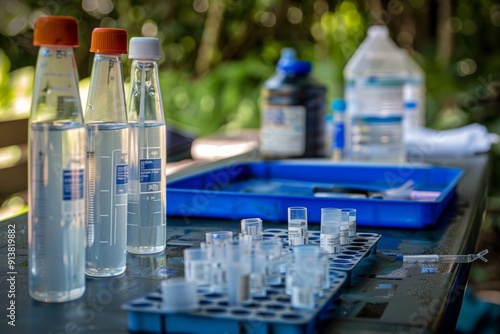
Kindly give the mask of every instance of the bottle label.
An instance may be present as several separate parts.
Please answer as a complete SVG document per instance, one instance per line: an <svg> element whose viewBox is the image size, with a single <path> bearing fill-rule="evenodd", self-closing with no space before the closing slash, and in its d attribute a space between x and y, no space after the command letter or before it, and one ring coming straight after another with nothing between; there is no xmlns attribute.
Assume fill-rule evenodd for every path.
<svg viewBox="0 0 500 334"><path fill-rule="evenodd" d="M148 193L157 192L161 191L161 181L162 173L161 175L162 159L140 159L139 166L139 180L141 184L140 189L140 193Z"/></svg>
<svg viewBox="0 0 500 334"><path fill-rule="evenodd" d="M261 153L281 156L299 156L305 154L306 135L306 108L303 106L268 106L263 107L262 116L260 147Z"/></svg>
<svg viewBox="0 0 500 334"><path fill-rule="evenodd" d="M299 226L301 227L288 227L288 232L289 246L294 246L303 245L307 243L306 241L307 237L307 232L304 227Z"/></svg>
<svg viewBox="0 0 500 334"><path fill-rule="evenodd" d="M155 182L161 182L161 166L162 164L161 159L140 159L140 183Z"/></svg>
<svg viewBox="0 0 500 334"><path fill-rule="evenodd" d="M116 167L116 194L118 195L123 194L127 194L128 174L128 165L126 164L117 164Z"/></svg>
<svg viewBox="0 0 500 334"><path fill-rule="evenodd" d="M356 92L356 97L363 97L359 101L359 114L366 115L372 115L378 117L388 117L396 115L402 117L404 109L403 96L403 89L404 81L400 79L370 77L364 82L361 85Z"/></svg>
<svg viewBox="0 0 500 334"><path fill-rule="evenodd" d="M349 237L355 237L356 235L356 221L355 219L353 220L349 220Z"/></svg>
<svg viewBox="0 0 500 334"><path fill-rule="evenodd" d="M340 228L340 244L343 245L348 245L349 243L349 225L347 224L342 224Z"/></svg>
<svg viewBox="0 0 500 334"><path fill-rule="evenodd" d="M320 234L320 248L325 251L331 254L335 254L340 253L341 249L340 244L340 233L330 234L322 234L324 233Z"/></svg>
<svg viewBox="0 0 500 334"><path fill-rule="evenodd" d="M63 170L63 200L65 201L78 200L83 199L84 195L84 169L79 169L77 170Z"/></svg>

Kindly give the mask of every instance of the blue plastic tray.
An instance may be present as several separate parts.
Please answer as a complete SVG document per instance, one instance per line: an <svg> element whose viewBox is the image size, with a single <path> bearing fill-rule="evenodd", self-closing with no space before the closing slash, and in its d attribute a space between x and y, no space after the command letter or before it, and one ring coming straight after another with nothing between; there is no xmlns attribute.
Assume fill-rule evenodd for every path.
<svg viewBox="0 0 500 334"><path fill-rule="evenodd" d="M316 333L335 307L336 298L345 284L349 286L351 272L360 261L374 252L381 235L373 233L357 233L356 237L351 237L350 243L341 247L341 253L329 255L330 286L321 297L317 297L314 309L310 310L298 310L291 307L290 298L285 292L285 273L282 274L282 284L267 287L267 297L254 297L250 304L238 306L228 306L226 293L210 293L199 290L198 295L200 303L197 311L177 313L173 312L167 312L162 309L162 295L158 290L124 304L122 308L128 312L129 318L129 331L133 333L190 333L194 334L217 333L237 334L244 333L267 334L311 334ZM264 238L281 238L284 249L288 248L288 231L284 229L266 229L264 233ZM309 244L319 244L319 231L309 231Z"/></svg>
<svg viewBox="0 0 500 334"><path fill-rule="evenodd" d="M336 164L319 161L265 161L230 164L168 182L167 187L167 215L183 217L187 219L194 217L236 219L255 217L273 221L287 221L287 208L291 206L304 206L308 208L308 218L310 223L320 223L320 209L326 207L353 208L357 209L357 225L362 226L370 226L408 228L422 228L435 224L456 191L456 187L463 173L463 169L446 167L399 165L358 165ZM317 189L330 189L334 187L363 189L372 192L379 192L399 186L411 178L415 183L415 190L421 191L438 192L440 196L426 200L402 200L367 198L354 198L350 195L331 193L336 197L320 197Z"/></svg>

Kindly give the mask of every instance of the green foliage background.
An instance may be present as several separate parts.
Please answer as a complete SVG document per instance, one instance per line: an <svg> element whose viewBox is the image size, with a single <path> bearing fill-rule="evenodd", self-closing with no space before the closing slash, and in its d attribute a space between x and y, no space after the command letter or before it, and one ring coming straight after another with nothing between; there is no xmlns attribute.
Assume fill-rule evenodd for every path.
<svg viewBox="0 0 500 334"><path fill-rule="evenodd" d="M33 24L39 15L71 15L79 20L80 46L75 52L83 88L91 70L93 55L89 50L92 29L99 26L124 28L131 36L156 36L161 40L163 53L161 61L161 85L166 117L169 123L196 136L202 136L224 129L257 128L259 124L259 91L264 82L273 72L282 47L295 47L300 58L313 61L315 75L328 86L328 97L332 99L343 95L342 69L365 37L367 27L375 23L387 25L395 42L408 50L426 73L427 97L426 126L439 129L451 128L474 122L485 124L493 132L500 133L500 120L497 115L500 80L500 3L492 0L462 1L440 0L314 0L296 1L262 0L250 1L234 0L124 1L100 0L51 0L43 2L32 0L0 0L0 117L26 117L29 111L30 83L38 49L32 45ZM124 56L124 68L127 77L129 62Z"/></svg>

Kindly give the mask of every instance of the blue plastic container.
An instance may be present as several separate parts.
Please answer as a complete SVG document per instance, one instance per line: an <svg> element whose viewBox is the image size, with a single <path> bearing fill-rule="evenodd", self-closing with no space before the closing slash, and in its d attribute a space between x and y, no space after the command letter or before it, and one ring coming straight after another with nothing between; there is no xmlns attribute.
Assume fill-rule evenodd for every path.
<svg viewBox="0 0 500 334"><path fill-rule="evenodd" d="M287 222L287 208L291 206L304 206L308 208L309 223L320 223L320 209L325 207L352 208L357 209L357 225L402 228L421 228L435 224L455 193L457 185L463 173L462 169L447 167L400 165L366 165L336 164L324 161L286 160L282 161L264 161L229 164L175 180L167 183L167 215L183 217L187 219L194 217L237 219L252 217L259 217L265 220ZM409 199L385 199L377 198L377 194L391 188L400 186L409 180L415 181L414 189L421 194L432 193L439 194L435 198ZM373 198L360 198L364 192Z"/></svg>
<svg viewBox="0 0 500 334"><path fill-rule="evenodd" d="M317 333L327 319L331 317L331 313L336 307L336 301L344 286L350 286L351 273L360 261L374 252L381 235L373 233L358 233L351 241L349 245L342 246L341 253L329 255L330 287L323 291L323 296L317 296L314 308L310 310L300 310L292 308L290 297L285 290L285 273L281 276L282 284L274 286L268 286L266 296L260 297L253 297L251 303L238 306L229 306L226 293L211 293L200 290L198 294L199 302L199 308L188 312L169 312L164 309L162 295L158 290L130 301L121 307L128 312L129 331L133 333L190 333L194 334L217 333L237 334L244 333L267 334L312 334ZM282 240L284 249L288 249L288 229L266 229L264 233L264 238L278 238ZM319 231L309 231L309 245L319 245Z"/></svg>

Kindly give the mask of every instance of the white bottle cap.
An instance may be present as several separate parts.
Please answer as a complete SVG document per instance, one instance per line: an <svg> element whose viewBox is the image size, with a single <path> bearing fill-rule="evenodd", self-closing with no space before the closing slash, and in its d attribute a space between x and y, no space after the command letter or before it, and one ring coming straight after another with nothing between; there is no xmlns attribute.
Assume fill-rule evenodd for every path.
<svg viewBox="0 0 500 334"><path fill-rule="evenodd" d="M387 26L383 25L373 25L375 26L370 26L368 29L368 35L371 36L387 36L389 35L389 31Z"/></svg>
<svg viewBox="0 0 500 334"><path fill-rule="evenodd" d="M130 39L129 46L128 59L157 59L161 58L161 51L160 44L158 38L146 37L134 37Z"/></svg>

